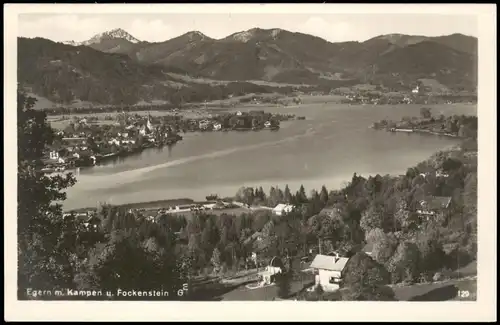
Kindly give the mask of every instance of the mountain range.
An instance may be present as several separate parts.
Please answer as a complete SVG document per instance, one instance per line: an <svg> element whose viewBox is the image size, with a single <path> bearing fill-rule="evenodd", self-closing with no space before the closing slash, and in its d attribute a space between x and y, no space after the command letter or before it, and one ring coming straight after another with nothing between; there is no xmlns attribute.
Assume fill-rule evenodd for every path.
<svg viewBox="0 0 500 325"><path fill-rule="evenodd" d="M420 79L431 79L453 91L463 90L474 91L477 85L477 38L460 34L434 37L394 34L378 36L363 42L348 42L332 43L315 36L278 29L265 29L256 28L233 34L221 39L213 39L198 31L193 31L163 42L150 42L140 41L122 29L116 29L96 35L86 41L78 43L73 41L58 43L39 38L31 39L19 38L19 80L21 84L31 87L34 92L49 99L64 102L70 99L89 100L88 93L106 91L108 95L99 96L99 103L115 103L125 97L127 102L165 98L165 93L178 92L180 88L196 88L200 84L194 80L204 79L227 84L231 82L256 81L287 84L303 84L331 88L358 83L373 83L393 90L410 89Z"/></svg>

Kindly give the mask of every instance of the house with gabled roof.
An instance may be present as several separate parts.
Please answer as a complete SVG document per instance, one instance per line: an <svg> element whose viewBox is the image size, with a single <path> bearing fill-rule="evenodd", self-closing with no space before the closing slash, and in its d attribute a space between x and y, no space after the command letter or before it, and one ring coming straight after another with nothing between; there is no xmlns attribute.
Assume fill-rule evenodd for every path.
<svg viewBox="0 0 500 325"><path fill-rule="evenodd" d="M431 196L422 200L418 203L417 212L420 217L428 219L432 217L436 217L441 215L449 209L451 205L452 201L452 197L445 197Z"/></svg>
<svg viewBox="0 0 500 325"><path fill-rule="evenodd" d="M280 216L290 212L292 211L294 207L293 205L285 204L278 204L274 209L273 207L272 212L276 215Z"/></svg>
<svg viewBox="0 0 500 325"><path fill-rule="evenodd" d="M337 254L332 256L326 255L322 255L318 254L314 259L310 265L310 268L314 269L316 273L315 278L315 287L321 286L322 289L327 292L335 291L339 289L344 275L344 271L349 258L341 257Z"/></svg>
<svg viewBox="0 0 500 325"><path fill-rule="evenodd" d="M276 281L276 277L280 275L281 274L286 272L286 270L285 266L283 262L279 257L276 256L271 259L269 263L266 267L266 269L258 274L262 285L268 285L275 282Z"/></svg>

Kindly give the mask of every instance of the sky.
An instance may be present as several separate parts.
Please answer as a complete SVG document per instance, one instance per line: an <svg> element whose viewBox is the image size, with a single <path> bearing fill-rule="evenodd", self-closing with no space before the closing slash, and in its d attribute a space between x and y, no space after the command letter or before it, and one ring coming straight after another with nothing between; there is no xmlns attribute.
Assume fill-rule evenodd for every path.
<svg viewBox="0 0 500 325"><path fill-rule="evenodd" d="M78 42L89 39L96 34L117 28L123 29L141 41L160 42L179 36L190 31L199 31L212 38L219 39L234 33L257 27L265 29L281 28L288 31L305 33L323 38L331 42L354 41L363 41L379 35L396 33L413 35L438 36L458 33L478 37L478 21L475 15L409 14L300 14L253 13L249 14L239 13L228 14L212 13L133 14L124 13L120 14L47 14L31 13L19 15L18 26L18 36L33 38L40 37L58 41L67 41L72 40Z"/></svg>

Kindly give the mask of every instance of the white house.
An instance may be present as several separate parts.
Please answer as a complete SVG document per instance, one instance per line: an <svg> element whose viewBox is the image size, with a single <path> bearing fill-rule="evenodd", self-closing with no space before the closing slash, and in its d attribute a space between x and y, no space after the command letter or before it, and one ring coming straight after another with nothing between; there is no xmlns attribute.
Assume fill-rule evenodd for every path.
<svg viewBox="0 0 500 325"><path fill-rule="evenodd" d="M261 284L262 285L268 285L274 282L277 275L281 274L285 271L285 267L283 263L277 256L273 257L269 264L264 271L260 272L258 276L262 279Z"/></svg>
<svg viewBox="0 0 500 325"><path fill-rule="evenodd" d="M222 129L222 127L221 123L217 123L219 122L216 123L213 125L213 129L216 131L218 131Z"/></svg>
<svg viewBox="0 0 500 325"><path fill-rule="evenodd" d="M441 171L437 171L436 173L436 177L445 177L443 178L449 177L449 174Z"/></svg>
<svg viewBox="0 0 500 325"><path fill-rule="evenodd" d="M237 111L236 114L237 116L241 116L242 114L242 112L241 111Z"/></svg>
<svg viewBox="0 0 500 325"><path fill-rule="evenodd" d="M293 205L283 204L278 204L272 211L273 213L279 216L283 215L292 211L294 207Z"/></svg>
<svg viewBox="0 0 500 325"><path fill-rule="evenodd" d="M213 210L216 205L216 203L212 203L208 204L204 204L203 206L206 210L207 209Z"/></svg>
<svg viewBox="0 0 500 325"><path fill-rule="evenodd" d="M264 125L266 128L270 128L271 126L271 122L270 121L266 121L264 124Z"/></svg>
<svg viewBox="0 0 500 325"><path fill-rule="evenodd" d="M109 139L108 144L113 145L113 144L118 146L119 144L120 146L120 141L114 138L110 140Z"/></svg>
<svg viewBox="0 0 500 325"><path fill-rule="evenodd" d="M49 156L49 158L53 160L57 160L59 158L59 154L58 152L54 150L55 151L50 151Z"/></svg>
<svg viewBox="0 0 500 325"><path fill-rule="evenodd" d="M419 93L419 86L417 85L412 91L412 93Z"/></svg>
<svg viewBox="0 0 500 325"><path fill-rule="evenodd" d="M449 207L450 207L452 199L451 197L440 197L432 196L420 201L417 207L417 212L420 217L428 219L431 217L439 216L440 215L442 216Z"/></svg>
<svg viewBox="0 0 500 325"><path fill-rule="evenodd" d="M334 291L338 290L342 281L343 276L343 272L347 263L350 258L343 257L339 257L338 253L336 256L321 255L318 254L311 263L310 268L314 268L317 273L315 277L315 286L321 286L324 291Z"/></svg>

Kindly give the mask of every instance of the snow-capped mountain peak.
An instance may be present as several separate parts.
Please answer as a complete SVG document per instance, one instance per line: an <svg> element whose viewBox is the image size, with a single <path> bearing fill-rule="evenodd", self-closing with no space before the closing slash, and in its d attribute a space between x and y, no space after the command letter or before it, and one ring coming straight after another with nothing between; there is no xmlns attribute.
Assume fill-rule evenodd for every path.
<svg viewBox="0 0 500 325"><path fill-rule="evenodd" d="M95 35L90 39L86 41L82 42L82 45L88 45L96 43L100 43L102 40L109 39L124 39L132 43L137 43L140 41L122 29L121 28L117 28L112 30L98 34Z"/></svg>
<svg viewBox="0 0 500 325"><path fill-rule="evenodd" d="M234 40L239 41L245 43L249 41L255 35L256 29L250 29L250 30L237 33L232 35L231 38Z"/></svg>

